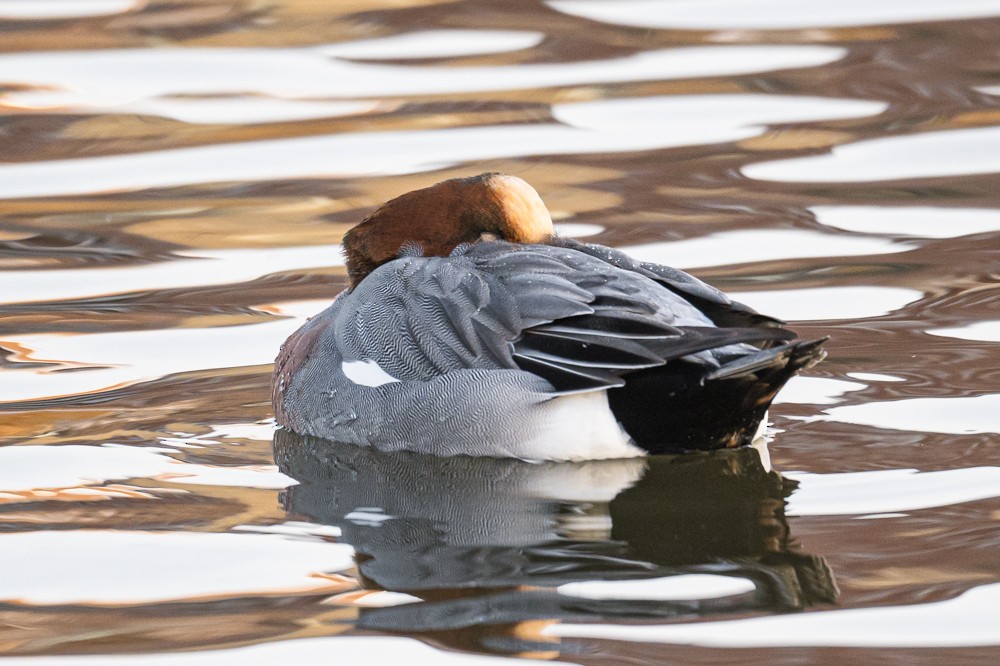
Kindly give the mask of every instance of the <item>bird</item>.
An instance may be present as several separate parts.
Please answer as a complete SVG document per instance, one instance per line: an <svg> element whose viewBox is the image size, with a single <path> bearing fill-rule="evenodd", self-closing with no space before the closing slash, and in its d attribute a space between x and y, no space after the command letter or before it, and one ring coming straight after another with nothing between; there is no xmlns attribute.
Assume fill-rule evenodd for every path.
<svg viewBox="0 0 1000 666"><path fill-rule="evenodd" d="M392 451L553 461L611 459L739 447L750 444L762 433L772 398L793 375L823 360L825 338L802 341L779 320L759 313L682 270L634 259L620 250L555 235L550 212L534 188L518 176L494 172L443 181L402 195L382 205L346 233L342 242L350 285L285 341L275 362L271 398L278 426L301 435Z"/></svg>

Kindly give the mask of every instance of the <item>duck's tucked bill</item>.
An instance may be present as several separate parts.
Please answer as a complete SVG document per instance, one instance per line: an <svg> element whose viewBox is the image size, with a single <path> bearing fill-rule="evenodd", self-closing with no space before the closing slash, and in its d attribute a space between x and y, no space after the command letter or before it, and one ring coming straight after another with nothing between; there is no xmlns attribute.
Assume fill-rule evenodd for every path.
<svg viewBox="0 0 1000 666"><path fill-rule="evenodd" d="M300 433L387 450L547 460L618 458L695 449L734 447L752 442L775 394L791 376L823 359L822 341L796 342L780 322L733 301L714 288L675 268L639 262L612 248L554 237L550 215L535 190L518 177L494 173L442 182L401 196L380 207L343 239L351 285L327 310L314 317L284 343L276 363L272 399L279 424Z"/></svg>

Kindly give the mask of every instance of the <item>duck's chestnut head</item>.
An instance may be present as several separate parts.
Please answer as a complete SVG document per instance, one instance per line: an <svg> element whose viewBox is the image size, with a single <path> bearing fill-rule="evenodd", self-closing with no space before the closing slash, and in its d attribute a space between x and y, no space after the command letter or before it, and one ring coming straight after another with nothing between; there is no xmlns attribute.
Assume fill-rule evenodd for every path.
<svg viewBox="0 0 1000 666"><path fill-rule="evenodd" d="M352 289L378 266L399 256L402 250L418 251L425 256L447 256L458 245L475 241L486 235L517 243L545 243L554 235L550 214L537 192L525 181L515 176L497 173L486 173L473 177L452 179L404 194L384 204L346 234L343 242Z"/></svg>

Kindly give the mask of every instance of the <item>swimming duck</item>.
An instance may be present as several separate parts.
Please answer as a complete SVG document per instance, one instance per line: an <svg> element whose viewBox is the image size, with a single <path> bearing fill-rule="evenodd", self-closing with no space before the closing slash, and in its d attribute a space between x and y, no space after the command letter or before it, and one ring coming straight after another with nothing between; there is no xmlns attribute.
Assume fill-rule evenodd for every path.
<svg viewBox="0 0 1000 666"><path fill-rule="evenodd" d="M801 342L777 320L760 314L683 271L636 260L615 249L555 236L550 214L534 188L511 174L488 173L450 180L391 199L348 232L343 241L350 287L285 341L276 360L272 397L277 423L297 433L388 450L545 460L607 459L749 444L761 431L771 399L791 376L823 359L822 340Z"/></svg>

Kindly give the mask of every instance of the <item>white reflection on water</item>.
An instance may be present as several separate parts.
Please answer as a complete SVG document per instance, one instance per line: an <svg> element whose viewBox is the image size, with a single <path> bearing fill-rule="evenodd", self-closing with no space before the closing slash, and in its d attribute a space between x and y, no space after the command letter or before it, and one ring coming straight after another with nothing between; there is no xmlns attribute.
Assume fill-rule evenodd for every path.
<svg viewBox="0 0 1000 666"><path fill-rule="evenodd" d="M867 387L865 384L828 378L805 376L795 376L783 387L773 401L773 404L835 404L846 393L861 390Z"/></svg>
<svg viewBox="0 0 1000 666"><path fill-rule="evenodd" d="M70 488L138 477L151 477L160 473L167 462L181 463L157 454L164 449L143 449L124 447L104 447L70 445L66 446L10 446L0 448L0 492L40 489Z"/></svg>
<svg viewBox="0 0 1000 666"><path fill-rule="evenodd" d="M332 57L371 60L390 60L456 57L507 52L531 48L541 43L545 36L543 32L503 30L428 30L395 35L386 37L333 44L316 48L315 52Z"/></svg>
<svg viewBox="0 0 1000 666"><path fill-rule="evenodd" d="M172 449L156 448L136 448L125 446L86 446L82 445L42 446L0 446L0 493L45 489L63 489L102 484L107 481L146 478L185 484L280 489L295 485L295 481L280 472L272 465L240 466L224 466L189 464L163 454L176 452Z"/></svg>
<svg viewBox="0 0 1000 666"><path fill-rule="evenodd" d="M257 305L254 309L276 315L301 319L306 319L313 316L327 307L332 303L333 298L328 299L310 299L294 301L287 301L264 305Z"/></svg>
<svg viewBox="0 0 1000 666"><path fill-rule="evenodd" d="M1000 497L1000 467L977 467L940 471L922 472L912 469L896 469L861 472L821 474L794 472L783 472L784 476L798 481L800 485L789 499L786 514L790 516L856 515L911 511Z"/></svg>
<svg viewBox="0 0 1000 666"><path fill-rule="evenodd" d="M610 132L634 129L637 125L649 131L662 131L665 127L678 134L691 132L695 137L708 133L705 140L691 141L695 143L742 139L760 134L762 126L775 123L812 121L836 118L841 119L875 116L887 109L887 104L879 101L755 94L721 95L706 94L612 99L554 106L552 115L558 120L573 127Z"/></svg>
<svg viewBox="0 0 1000 666"><path fill-rule="evenodd" d="M872 234L887 234L928 238L950 238L995 231L1000 231L1000 209L982 208L959 208L916 206L814 206L809 208L820 224L848 231Z"/></svg>
<svg viewBox="0 0 1000 666"><path fill-rule="evenodd" d="M854 117L877 113L883 105L865 101L754 95L672 96L553 105L551 114L562 123L504 125L430 130L364 132L235 143L121 155L30 163L0 164L0 195L8 198L74 194L233 181L414 173L477 160L534 155L581 154L623 152L728 141L757 135L770 120ZM678 122L663 122L666 115Z"/></svg>
<svg viewBox="0 0 1000 666"><path fill-rule="evenodd" d="M555 233L560 237L578 238L591 236L599 234L605 231L604 227L596 224L569 222L558 222L553 224Z"/></svg>
<svg viewBox="0 0 1000 666"><path fill-rule="evenodd" d="M873 402L827 409L824 415L815 417L815 420L832 421L887 429L960 435L965 434L1000 433L1000 393L970 397L918 398L882 402Z"/></svg>
<svg viewBox="0 0 1000 666"><path fill-rule="evenodd" d="M160 439L161 443L182 448L198 447L217 444L224 439L243 439L271 442L276 425L272 417L259 422L226 424L214 426L208 433L197 435L182 433L173 433L175 437L165 437Z"/></svg>
<svg viewBox="0 0 1000 666"><path fill-rule="evenodd" d="M180 258L132 266L93 267L80 269L0 271L0 303L21 303L95 298L116 294L163 289L177 289L248 282L266 275L301 269L345 265L340 244L284 248L204 249L177 250L174 254Z"/></svg>
<svg viewBox="0 0 1000 666"><path fill-rule="evenodd" d="M21 19L57 19L112 15L122 13L142 7L146 4L145 0L0 0L0 18Z"/></svg>
<svg viewBox="0 0 1000 666"><path fill-rule="evenodd" d="M302 324L302 318L284 318L260 324L216 327L79 334L40 334L5 337L0 343L8 342L25 351L13 354L10 360L52 363L52 368L0 369L0 400L10 402L87 393L121 387L181 372L271 364L281 343ZM316 300L314 313L330 305L329 300ZM63 368L74 368L73 372L57 372Z"/></svg>
<svg viewBox="0 0 1000 666"><path fill-rule="evenodd" d="M11 109L70 111L76 113L128 113L159 116L189 123L212 124L245 124L288 121L363 114L388 106L372 101L333 101L321 98L330 94L329 89L312 91L320 99L290 99L263 94L212 95L201 87L196 88L205 96L177 96L176 92L183 92L190 81L172 81L173 88L148 89L146 94L138 95L148 83L139 86L126 95L117 81L103 80L92 74L83 74L83 87L62 80L63 90L27 90L0 97L0 103ZM383 38L341 43L313 49L310 54L331 57L376 59L394 59L460 56L517 50L534 46L544 38L544 33L535 32L476 30L436 30L410 33ZM4 74L34 82L30 71ZM169 86L170 76L157 80L154 85Z"/></svg>
<svg viewBox="0 0 1000 666"><path fill-rule="evenodd" d="M286 640L227 649L156 654L73 656L48 656L4 659L4 666L179 666L269 666L275 664L325 664L333 662L346 665L361 664L405 664L409 666L538 666L563 662L525 658L506 658L438 650L414 639L397 637L371 636L343 636Z"/></svg>
<svg viewBox="0 0 1000 666"><path fill-rule="evenodd" d="M0 599L27 604L131 604L208 597L298 593L325 590L335 583L316 574L342 571L353 567L353 547L316 540L286 538L280 535L231 533L74 530L29 532L0 535L0 570L8 573L0 579Z"/></svg>
<svg viewBox="0 0 1000 666"><path fill-rule="evenodd" d="M734 292L730 294L733 298L769 315L790 321L861 319L882 316L898 310L923 297L923 291L896 287L854 286L780 290L749 292Z"/></svg>
<svg viewBox="0 0 1000 666"><path fill-rule="evenodd" d="M965 326L950 328L930 329L925 332L931 335L974 341L995 342L1000 342L1000 321L984 321L970 324Z"/></svg>
<svg viewBox="0 0 1000 666"><path fill-rule="evenodd" d="M298 536L308 536L341 537L342 529L333 525L326 525L301 521L287 521L279 524L265 525L240 525L232 527L231 531Z"/></svg>
<svg viewBox="0 0 1000 666"><path fill-rule="evenodd" d="M26 91L18 93L16 100L5 100L0 96L0 107L12 111L26 110L32 112L49 110L78 113L106 113L152 115L197 124L249 124L356 115L372 112L383 107L378 102L360 101L295 100L256 96L163 97L137 100L113 105L94 104L79 100L76 92Z"/></svg>
<svg viewBox="0 0 1000 666"><path fill-rule="evenodd" d="M298 484L295 480L280 472L275 465L222 466L186 464L181 467L169 468L156 479L180 484L235 487L279 490Z"/></svg>
<svg viewBox="0 0 1000 666"><path fill-rule="evenodd" d="M906 381L905 379L891 375L879 373L861 372L848 372L847 376L858 380L872 382L899 382Z"/></svg>
<svg viewBox="0 0 1000 666"><path fill-rule="evenodd" d="M324 601L324 603L341 604L348 604L359 607L383 608L422 602L420 598L408 594L383 590L363 590L339 594Z"/></svg>
<svg viewBox="0 0 1000 666"><path fill-rule="evenodd" d="M615 0L611 1L577 0L550 0L547 4L559 11L599 21L624 25L661 28L709 30L716 29L750 29L759 30L855 26L948 20L1000 15L1000 7L995 0L952 0L946 3L935 0L818 0L756 0L749 2L742 0Z"/></svg>
<svg viewBox="0 0 1000 666"><path fill-rule="evenodd" d="M1000 645L1000 622L996 621L995 609L1000 602L1000 584L991 584L971 589L954 599L917 605L846 609L735 620L666 625L553 624L543 629L543 634L556 637L576 637L641 642L692 644L711 647L832 646L857 647L945 647Z"/></svg>
<svg viewBox="0 0 1000 666"><path fill-rule="evenodd" d="M639 260L686 268L717 266L789 259L876 255L909 251L915 248L913 244L894 242L883 239L827 234L797 229L761 229L732 231L684 240L622 247L620 249Z"/></svg>
<svg viewBox="0 0 1000 666"><path fill-rule="evenodd" d="M933 178L988 173L1000 171L1000 127L978 128L952 130L874 139L835 147L830 154L757 163L745 166L742 170L747 177L760 180L791 182L860 182L920 178Z"/></svg>
<svg viewBox="0 0 1000 666"><path fill-rule="evenodd" d="M382 509L376 508L372 508L368 510L355 510L345 514L344 518L349 521L357 525L375 527L387 521L398 518L395 516L386 514Z"/></svg>
<svg viewBox="0 0 1000 666"><path fill-rule="evenodd" d="M557 587L557 593L567 596L590 599L651 600L670 601L711 599L742 594L754 591L757 586L750 580L738 577L707 574L685 574L681 575L650 579L623 581L607 581L601 580L572 582Z"/></svg>
<svg viewBox="0 0 1000 666"><path fill-rule="evenodd" d="M540 466L522 482L521 491L524 495L536 498L546 498L560 502L572 501L577 502L609 502L622 492L636 483L643 475L646 469L646 461L641 458L619 458L621 459L591 460L583 464L551 465ZM571 521L574 516L565 516Z"/></svg>
<svg viewBox="0 0 1000 666"><path fill-rule="evenodd" d="M0 54L0 82L55 88L65 103L74 94L75 104L94 106L121 104L139 99L178 94L254 94L277 97L346 98L447 94L526 89L601 83L661 80L754 73L794 67L820 66L843 58L845 49L823 46L704 46L648 51L620 58L579 62L465 67L372 64L338 60L327 55L328 51L348 48L342 44L294 49L222 48L175 48L16 53ZM17 107L21 92L10 91L0 98ZM30 98L36 105L44 92L35 90Z"/></svg>

